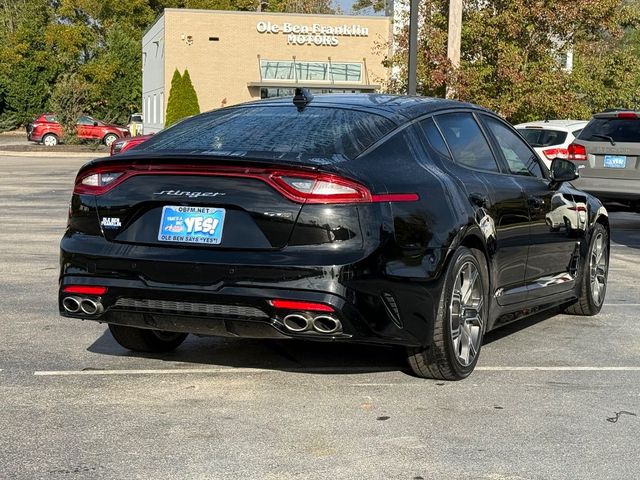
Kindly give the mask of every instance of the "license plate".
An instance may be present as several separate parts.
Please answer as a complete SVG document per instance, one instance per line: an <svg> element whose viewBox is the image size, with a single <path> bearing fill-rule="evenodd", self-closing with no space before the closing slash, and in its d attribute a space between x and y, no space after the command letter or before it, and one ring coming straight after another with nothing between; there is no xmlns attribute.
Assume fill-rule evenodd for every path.
<svg viewBox="0 0 640 480"><path fill-rule="evenodd" d="M161 221L158 236L158 241L198 244L211 244L216 245L221 243L225 213L225 209L202 207L164 206L162 212Z"/></svg>
<svg viewBox="0 0 640 480"><path fill-rule="evenodd" d="M612 155L604 155L604 168L626 168L626 156Z"/></svg>

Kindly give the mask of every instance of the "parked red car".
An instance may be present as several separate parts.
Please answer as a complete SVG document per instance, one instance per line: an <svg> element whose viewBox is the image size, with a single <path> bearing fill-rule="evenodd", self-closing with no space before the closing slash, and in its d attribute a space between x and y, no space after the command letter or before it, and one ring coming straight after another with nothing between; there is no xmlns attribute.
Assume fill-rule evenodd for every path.
<svg viewBox="0 0 640 480"><path fill-rule="evenodd" d="M149 134L147 135L142 135L138 136L119 139L115 141L111 144L110 155L115 155L127 151L149 139L154 134Z"/></svg>
<svg viewBox="0 0 640 480"><path fill-rule="evenodd" d="M77 122L77 136L81 139L100 139L106 146L110 146L116 139L130 136L127 128L105 123L90 116L81 116ZM36 118L34 121L27 126L28 141L40 142L47 146L54 146L61 142L63 135L62 127L58 121L56 115L51 113L45 113Z"/></svg>

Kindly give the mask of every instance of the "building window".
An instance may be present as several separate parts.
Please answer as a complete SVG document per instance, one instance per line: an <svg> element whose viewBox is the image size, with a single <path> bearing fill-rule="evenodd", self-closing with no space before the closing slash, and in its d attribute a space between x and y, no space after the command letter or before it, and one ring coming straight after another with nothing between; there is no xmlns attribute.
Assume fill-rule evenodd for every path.
<svg viewBox="0 0 640 480"><path fill-rule="evenodd" d="M157 97L155 93L153 96L153 123L156 124L157 122Z"/></svg>
<svg viewBox="0 0 640 480"><path fill-rule="evenodd" d="M282 81L303 82L360 83L362 78L362 63L350 63L340 62L336 63L328 62L283 61L261 60L261 79L269 81L278 80Z"/></svg>
<svg viewBox="0 0 640 480"><path fill-rule="evenodd" d="M159 123L162 124L163 124L164 120L163 118L164 112L164 96L163 92L160 93L159 112Z"/></svg>

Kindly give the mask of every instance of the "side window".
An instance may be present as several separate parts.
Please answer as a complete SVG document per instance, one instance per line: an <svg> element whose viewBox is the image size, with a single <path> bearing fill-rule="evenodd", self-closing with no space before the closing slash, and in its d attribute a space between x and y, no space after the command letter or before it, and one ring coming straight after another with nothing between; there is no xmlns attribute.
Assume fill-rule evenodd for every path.
<svg viewBox="0 0 640 480"><path fill-rule="evenodd" d="M484 115L482 115L484 121L491 132L494 136L507 162L509 169L512 174L527 176L534 176L540 178L544 178L543 174L536 155L529 146L516 135L504 124L495 118Z"/></svg>
<svg viewBox="0 0 640 480"><path fill-rule="evenodd" d="M430 146L437 152L441 155L449 159L451 158L449 151L443 138L440 132L432 119L429 118L420 122L420 127Z"/></svg>
<svg viewBox="0 0 640 480"><path fill-rule="evenodd" d="M451 113L440 115L436 117L436 121L443 134L455 161L463 165L473 168L488 171L495 172L499 171L498 166L491 150L478 124L470 113Z"/></svg>
<svg viewBox="0 0 640 480"><path fill-rule="evenodd" d="M93 125L93 120L91 119L92 118L87 116L83 116L78 119L77 123L81 125Z"/></svg>

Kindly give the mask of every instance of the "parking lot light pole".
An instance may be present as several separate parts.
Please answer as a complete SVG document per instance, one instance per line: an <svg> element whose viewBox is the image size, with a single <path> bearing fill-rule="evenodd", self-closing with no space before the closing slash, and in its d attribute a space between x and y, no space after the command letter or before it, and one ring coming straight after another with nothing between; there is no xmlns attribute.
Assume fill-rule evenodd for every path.
<svg viewBox="0 0 640 480"><path fill-rule="evenodd" d="M410 0L410 11L409 34L409 48L408 71L408 95L416 95L417 91L417 51L418 29L418 20L419 0Z"/></svg>

